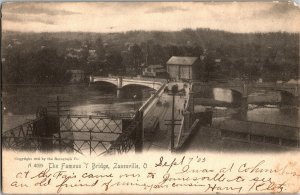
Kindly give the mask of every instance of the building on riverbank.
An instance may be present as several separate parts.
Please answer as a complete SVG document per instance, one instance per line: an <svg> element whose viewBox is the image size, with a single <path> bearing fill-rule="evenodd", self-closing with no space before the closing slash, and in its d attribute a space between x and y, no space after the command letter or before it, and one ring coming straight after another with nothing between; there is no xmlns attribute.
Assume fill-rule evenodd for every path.
<svg viewBox="0 0 300 195"><path fill-rule="evenodd" d="M197 79L196 67L201 65L200 64L201 60L197 57L176 56L175 56L172 56L167 62L167 72L168 72L171 79L182 80L193 80Z"/></svg>
<svg viewBox="0 0 300 195"><path fill-rule="evenodd" d="M167 76L167 72L164 66L160 65L150 65L144 68L143 69L143 73L142 71L143 76L150 77L166 78Z"/></svg>
<svg viewBox="0 0 300 195"><path fill-rule="evenodd" d="M84 81L85 77L84 71L79 69L70 69L72 70L67 70L67 74L68 73L71 75L70 80L71 83L79 83Z"/></svg>

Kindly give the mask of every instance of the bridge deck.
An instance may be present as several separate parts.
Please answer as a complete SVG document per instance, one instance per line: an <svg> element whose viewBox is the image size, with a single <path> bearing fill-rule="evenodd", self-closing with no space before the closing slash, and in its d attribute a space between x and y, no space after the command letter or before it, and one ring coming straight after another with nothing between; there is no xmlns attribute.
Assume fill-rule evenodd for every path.
<svg viewBox="0 0 300 195"><path fill-rule="evenodd" d="M106 82L110 83L114 85L119 89L128 85L139 85L144 86L158 90L166 81L165 79L149 78L131 77L105 77L97 76L93 76L90 78L91 82Z"/></svg>
<svg viewBox="0 0 300 195"><path fill-rule="evenodd" d="M172 114L172 96L167 93L162 93L159 98L160 103L154 104L149 112L145 115L144 122L144 128L146 139L144 146L145 150L170 150L171 132L171 125L170 127L171 122L165 120L171 120ZM183 116L182 113L184 109L184 104L188 97L189 93L186 93L186 96L175 96L175 106L174 113L176 122L178 125L175 126L175 146L178 139L177 139L179 135L181 127L180 123L182 123ZM183 83L169 83L170 86L174 84L179 84L179 89L183 88ZM156 122L158 125L158 129L156 130L152 127Z"/></svg>

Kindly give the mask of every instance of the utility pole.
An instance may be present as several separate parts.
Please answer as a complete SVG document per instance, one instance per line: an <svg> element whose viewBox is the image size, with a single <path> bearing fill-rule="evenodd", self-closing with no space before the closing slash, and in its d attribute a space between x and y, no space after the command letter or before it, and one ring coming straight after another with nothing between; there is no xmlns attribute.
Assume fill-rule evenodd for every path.
<svg viewBox="0 0 300 195"><path fill-rule="evenodd" d="M172 92L172 114L171 129L172 127L171 132L171 152L175 151L174 150L174 146L175 132L174 133L175 129L175 121L174 116L175 100L175 96L178 91L178 85L173 85L171 90Z"/></svg>

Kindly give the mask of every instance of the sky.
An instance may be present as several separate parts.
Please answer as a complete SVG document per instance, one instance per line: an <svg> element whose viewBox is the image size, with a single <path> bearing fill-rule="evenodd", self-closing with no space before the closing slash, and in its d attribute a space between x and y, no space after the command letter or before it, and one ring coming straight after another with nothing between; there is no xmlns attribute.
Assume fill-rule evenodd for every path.
<svg viewBox="0 0 300 195"><path fill-rule="evenodd" d="M180 30L186 28L208 28L233 32L243 33L252 32L272 32L277 31L296 32L300 32L300 7L293 4L284 3L280 2L276 3L267 2L263 3L254 2L250 3L242 2L237 3L229 2L206 3L200 2L99 2L72 2L64 3L52 2L40 3L36 2L26 3L15 2L13 3L4 3L2 9L2 29L25 32L58 32L62 31L83 32L121 32L133 30L150 30L173 31Z"/></svg>

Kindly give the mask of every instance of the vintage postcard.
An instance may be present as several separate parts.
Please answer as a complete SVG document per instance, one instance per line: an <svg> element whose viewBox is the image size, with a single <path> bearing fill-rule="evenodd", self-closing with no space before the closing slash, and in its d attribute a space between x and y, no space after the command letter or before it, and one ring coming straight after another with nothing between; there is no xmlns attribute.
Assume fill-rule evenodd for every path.
<svg viewBox="0 0 300 195"><path fill-rule="evenodd" d="M300 6L291 1L270 2L4 2L1 8L1 112L2 192L9 194L161 194L249 194L298 193L300 189L300 50Z"/></svg>

